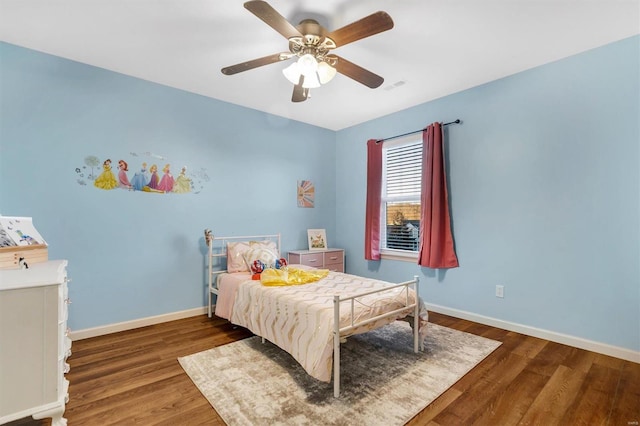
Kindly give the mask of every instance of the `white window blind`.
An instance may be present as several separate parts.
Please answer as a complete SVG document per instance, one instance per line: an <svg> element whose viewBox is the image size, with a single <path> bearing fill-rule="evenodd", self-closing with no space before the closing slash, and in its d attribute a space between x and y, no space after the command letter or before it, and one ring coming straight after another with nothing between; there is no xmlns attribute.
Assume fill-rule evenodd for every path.
<svg viewBox="0 0 640 426"><path fill-rule="evenodd" d="M383 226L383 249L413 252L419 250L420 206L422 162L422 141L418 136L388 144L383 150L383 189L381 210L383 215L381 222Z"/></svg>

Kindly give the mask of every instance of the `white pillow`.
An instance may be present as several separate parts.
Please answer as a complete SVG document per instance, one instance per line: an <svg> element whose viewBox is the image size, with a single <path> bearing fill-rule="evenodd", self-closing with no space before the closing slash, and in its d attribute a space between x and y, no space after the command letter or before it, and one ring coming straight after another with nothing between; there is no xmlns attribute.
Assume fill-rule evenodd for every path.
<svg viewBox="0 0 640 426"><path fill-rule="evenodd" d="M264 264L266 268L275 268L275 264L277 259L279 258L274 250L260 246L256 246L251 248L244 253L244 258L247 268L251 271L251 267L256 260L260 261Z"/></svg>
<svg viewBox="0 0 640 426"><path fill-rule="evenodd" d="M249 242L228 242L227 245L227 271L231 273L232 272L243 272L248 271L243 256L244 252L250 249Z"/></svg>
<svg viewBox="0 0 640 426"><path fill-rule="evenodd" d="M275 259L279 259L279 254L276 242L268 240L262 241L252 241L230 242L227 243L227 272L243 272L250 271L250 267L253 262L247 264L244 254L251 249L264 249L269 250L276 256Z"/></svg>
<svg viewBox="0 0 640 426"><path fill-rule="evenodd" d="M278 249L277 245L275 241L265 240L263 241L252 241L249 243L251 248L264 248L270 250L279 258L280 255Z"/></svg>

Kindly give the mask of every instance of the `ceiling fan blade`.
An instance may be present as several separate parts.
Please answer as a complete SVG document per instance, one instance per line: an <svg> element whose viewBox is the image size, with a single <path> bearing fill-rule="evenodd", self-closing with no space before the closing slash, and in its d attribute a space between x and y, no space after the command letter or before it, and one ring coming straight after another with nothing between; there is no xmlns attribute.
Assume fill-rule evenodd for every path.
<svg viewBox="0 0 640 426"><path fill-rule="evenodd" d="M292 96L292 102L302 102L307 100L308 94L309 89L302 88L302 86L300 85L295 85L294 88Z"/></svg>
<svg viewBox="0 0 640 426"><path fill-rule="evenodd" d="M291 56L287 54L277 53L279 54L274 54L260 58L244 62L234 65L226 67L221 69L221 72L226 75L231 75L269 64L278 62L289 59Z"/></svg>
<svg viewBox="0 0 640 426"><path fill-rule="evenodd" d="M338 72L370 88L377 88L384 82L383 78L343 58L336 55L331 55L338 59L334 67Z"/></svg>
<svg viewBox="0 0 640 426"><path fill-rule="evenodd" d="M265 1L249 1L244 3L244 7L279 33L288 39L292 37L300 37L303 35L280 14Z"/></svg>
<svg viewBox="0 0 640 426"><path fill-rule="evenodd" d="M302 86L304 81L304 77L305 76L301 75L298 84L294 85L294 87L292 95L292 102L301 102L306 101L308 97L309 89L307 88L303 88Z"/></svg>
<svg viewBox="0 0 640 426"><path fill-rule="evenodd" d="M377 12L336 30L327 35L335 42L337 46L342 46L355 41L383 32L392 29L394 25L392 18L387 13L382 11Z"/></svg>

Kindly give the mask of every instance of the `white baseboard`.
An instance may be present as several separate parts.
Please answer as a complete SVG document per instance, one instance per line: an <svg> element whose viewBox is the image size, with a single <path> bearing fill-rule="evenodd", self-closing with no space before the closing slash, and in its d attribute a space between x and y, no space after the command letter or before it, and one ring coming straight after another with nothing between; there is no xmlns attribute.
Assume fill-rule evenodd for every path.
<svg viewBox="0 0 640 426"><path fill-rule="evenodd" d="M607 355L633 362L640 363L640 352L625 348L610 345L564 334L516 323L509 322L494 318L433 304L426 303L427 309L431 311L503 329L516 332L530 336L540 338L558 343Z"/></svg>
<svg viewBox="0 0 640 426"><path fill-rule="evenodd" d="M91 328L70 332L69 337L74 341L113 333L137 328L161 323L200 315L207 314L207 307L200 307L187 310L170 313L149 317Z"/></svg>

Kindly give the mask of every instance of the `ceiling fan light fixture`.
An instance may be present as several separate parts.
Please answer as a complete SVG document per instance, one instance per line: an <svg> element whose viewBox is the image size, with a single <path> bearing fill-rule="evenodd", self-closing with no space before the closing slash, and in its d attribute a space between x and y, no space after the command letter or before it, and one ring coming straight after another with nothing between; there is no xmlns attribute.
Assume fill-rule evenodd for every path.
<svg viewBox="0 0 640 426"><path fill-rule="evenodd" d="M316 73L318 69L318 63L315 57L308 53L301 56L300 57L297 62L299 70L305 77L309 77L311 75Z"/></svg>
<svg viewBox="0 0 640 426"><path fill-rule="evenodd" d="M328 64L322 62L319 64L316 58L310 54L306 54L301 56L298 60L282 70L284 76L293 84L297 85L300 80L300 76L304 75L304 82L302 87L306 89L317 88L321 86L322 80L329 81L335 74L336 70L332 68L334 74L331 74L331 70L327 70Z"/></svg>
<svg viewBox="0 0 640 426"><path fill-rule="evenodd" d="M321 84L325 84L332 80L335 76L337 72L335 68L331 66L327 63L323 61L318 64L318 69L317 73Z"/></svg>
<svg viewBox="0 0 640 426"><path fill-rule="evenodd" d="M318 76L316 72L311 73L313 74L305 75L304 81L302 87L305 88L311 89L312 88L317 88L321 86Z"/></svg>
<svg viewBox="0 0 640 426"><path fill-rule="evenodd" d="M298 84L300 77L301 73L297 62L293 62L293 63L284 69L282 70L283 74L287 79L289 81L293 84Z"/></svg>

